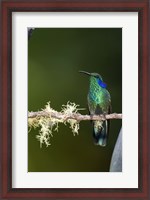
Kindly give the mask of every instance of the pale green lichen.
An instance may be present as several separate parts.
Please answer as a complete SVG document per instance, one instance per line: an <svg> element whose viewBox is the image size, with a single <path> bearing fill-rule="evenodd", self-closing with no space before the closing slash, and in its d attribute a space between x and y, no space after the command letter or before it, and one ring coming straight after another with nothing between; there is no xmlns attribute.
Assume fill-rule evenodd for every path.
<svg viewBox="0 0 150 200"><path fill-rule="evenodd" d="M79 105L74 104L76 103L67 102L67 104L62 106L61 112L59 113L50 107L50 102L48 102L45 107L45 108L41 110L45 112L49 115L45 117L41 116L39 116L35 118L29 118L28 121L28 125L31 130L32 127L35 128L39 127L41 129L36 137L39 141L40 142L40 146L41 148L43 143L44 144L48 147L50 144L50 138L53 137L53 131L58 131L59 123L64 123L65 125L68 123L73 133L73 135L78 134L79 128L79 121L76 121L78 120L68 118L68 117L73 115L74 114L78 114L78 111L83 109L79 108L81 109L78 108ZM52 113L57 116L59 116L59 117L57 118L53 117L52 114ZM60 114L62 116L60 117Z"/></svg>
<svg viewBox="0 0 150 200"><path fill-rule="evenodd" d="M28 118L28 123L29 131L27 132L30 132L32 128L37 129L35 128L39 127L39 122L37 118Z"/></svg>
<svg viewBox="0 0 150 200"><path fill-rule="evenodd" d="M82 110L76 107L80 106L75 104L76 103L67 102L67 105L63 105L62 108L62 113L67 116L70 116L75 113L76 115L78 112L78 110ZM79 122L77 120L73 119L68 119L66 120L70 125L71 130L72 128L73 135L78 134L79 126Z"/></svg>
<svg viewBox="0 0 150 200"><path fill-rule="evenodd" d="M47 147L50 145L49 139L50 141L50 135L51 137L53 136L52 133L52 129L49 125L49 121L48 118L41 117L39 120L39 124L40 128L39 134L35 137L40 141L40 147L42 147L42 144L45 143Z"/></svg>

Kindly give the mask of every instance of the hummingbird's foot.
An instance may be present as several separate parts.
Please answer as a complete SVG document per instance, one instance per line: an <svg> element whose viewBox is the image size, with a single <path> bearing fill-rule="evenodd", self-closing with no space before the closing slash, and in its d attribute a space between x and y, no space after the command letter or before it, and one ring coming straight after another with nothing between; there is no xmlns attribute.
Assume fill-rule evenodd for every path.
<svg viewBox="0 0 150 200"><path fill-rule="evenodd" d="M91 118L92 121L93 119L94 114L90 114Z"/></svg>
<svg viewBox="0 0 150 200"><path fill-rule="evenodd" d="M107 120L106 117L107 114L105 113L103 113L103 116L104 120Z"/></svg>

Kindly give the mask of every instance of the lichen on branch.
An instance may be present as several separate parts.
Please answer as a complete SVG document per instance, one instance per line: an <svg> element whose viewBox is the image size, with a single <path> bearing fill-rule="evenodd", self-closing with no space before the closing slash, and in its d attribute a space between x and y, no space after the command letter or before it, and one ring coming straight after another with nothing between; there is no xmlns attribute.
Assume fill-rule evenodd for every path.
<svg viewBox="0 0 150 200"><path fill-rule="evenodd" d="M64 123L66 126L67 122L70 126L74 135L77 134L78 134L79 126L79 122L78 120L67 118L70 116L75 114L79 114L78 111L82 109L79 109L78 106L80 106L75 104L75 103L68 102L67 105L63 105L60 113L51 108L50 103L51 102L48 102L45 107L42 111L34 112L28 112L28 122L29 130L30 132L31 128L40 128L40 130L37 136L35 137L40 141L40 145L42 148L42 144L44 144L48 147L50 144L50 138L53 137L53 131L58 131L58 124L60 123Z"/></svg>
<svg viewBox="0 0 150 200"><path fill-rule="evenodd" d="M52 108L51 109L50 102L48 102L45 107L45 108L40 111L34 112L28 112L28 121L29 131L33 128L40 128L40 130L37 136L36 137L40 142L40 146L41 148L43 143L44 144L48 147L50 144L50 138L53 137L53 131L58 131L58 124L61 123L66 124L64 125L69 124L74 136L75 135L78 134L80 121L87 120L97 120L116 119L120 119L122 118L122 114L117 114L115 113L107 115L83 115L78 112L80 110L84 110L84 108L77 108L80 106L76 104L69 102L68 101L66 105L62 105L62 108L60 112L58 112Z"/></svg>

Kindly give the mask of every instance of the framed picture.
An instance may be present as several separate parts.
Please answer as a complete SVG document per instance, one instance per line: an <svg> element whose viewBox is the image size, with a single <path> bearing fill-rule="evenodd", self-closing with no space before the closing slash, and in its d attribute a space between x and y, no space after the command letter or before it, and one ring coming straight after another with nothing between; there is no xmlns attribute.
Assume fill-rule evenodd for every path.
<svg viewBox="0 0 150 200"><path fill-rule="evenodd" d="M149 39L149 3L145 0L133 0L125 2L121 0L95 1L57 1L53 0L43 1L11 1L1 1L1 44L1 82L0 87L2 92L1 105L2 113L1 118L2 125L1 144L1 198L67 198L132 199L149 199L149 170L148 165L149 159L148 122L149 118L148 111L148 88L149 53L148 49Z"/></svg>

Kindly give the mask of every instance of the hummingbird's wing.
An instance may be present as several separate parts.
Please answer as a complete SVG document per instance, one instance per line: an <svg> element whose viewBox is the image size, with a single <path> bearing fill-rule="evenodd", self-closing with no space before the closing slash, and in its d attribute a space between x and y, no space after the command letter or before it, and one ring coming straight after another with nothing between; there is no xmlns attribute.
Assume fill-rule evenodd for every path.
<svg viewBox="0 0 150 200"><path fill-rule="evenodd" d="M107 122L105 121L93 121L93 133L94 141L96 145L104 146L106 145L107 129ZM97 115L103 114L102 108L98 105L97 104L95 111L93 112Z"/></svg>
<svg viewBox="0 0 150 200"><path fill-rule="evenodd" d="M110 123L110 119L105 121L107 121L107 139L109 137ZM112 108L111 104L109 105L108 114L112 113Z"/></svg>
<svg viewBox="0 0 150 200"><path fill-rule="evenodd" d="M93 136L95 140L95 143L98 145L102 146L106 146L109 134L110 122L110 120L106 120L104 121L93 121ZM104 112L98 104L95 111L95 114L104 114ZM109 110L111 110L111 106L109 106L107 114L108 114L112 111Z"/></svg>

